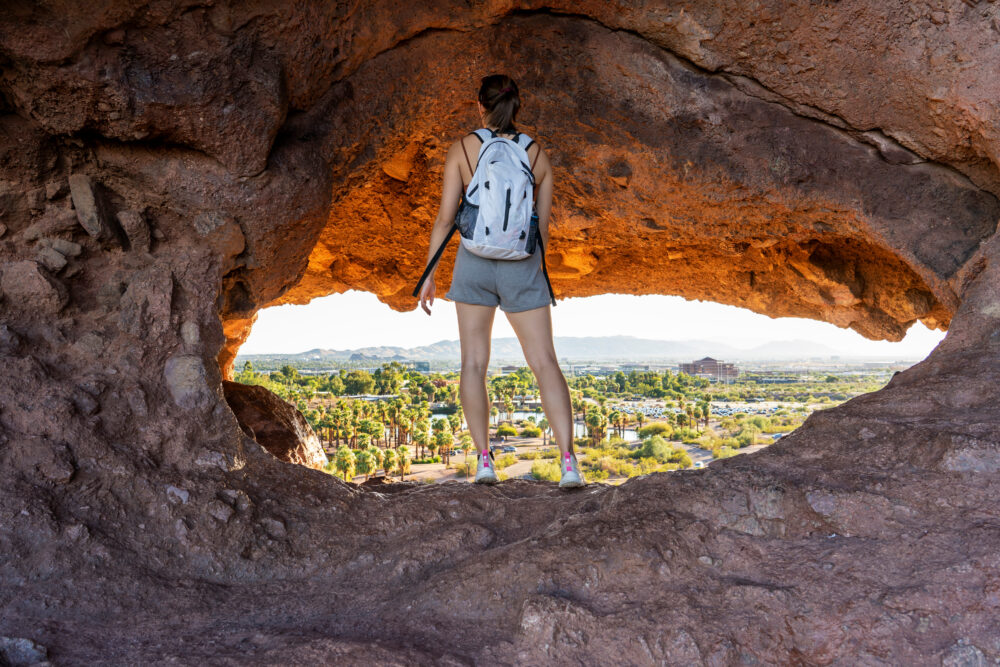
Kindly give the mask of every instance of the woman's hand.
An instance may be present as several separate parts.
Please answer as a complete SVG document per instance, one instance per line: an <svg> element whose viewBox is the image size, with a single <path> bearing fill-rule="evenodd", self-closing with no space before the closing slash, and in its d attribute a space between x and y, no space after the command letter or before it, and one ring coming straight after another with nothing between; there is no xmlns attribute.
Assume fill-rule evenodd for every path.
<svg viewBox="0 0 1000 667"><path fill-rule="evenodd" d="M424 282L419 295L419 302L422 309L429 315L431 315L431 311L428 306L433 305L435 293L435 283L434 276L432 273Z"/></svg>

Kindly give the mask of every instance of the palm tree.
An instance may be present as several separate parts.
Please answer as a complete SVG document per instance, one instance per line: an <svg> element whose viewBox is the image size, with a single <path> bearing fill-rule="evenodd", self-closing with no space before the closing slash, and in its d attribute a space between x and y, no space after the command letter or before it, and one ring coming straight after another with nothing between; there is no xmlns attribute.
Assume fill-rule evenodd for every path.
<svg viewBox="0 0 1000 667"><path fill-rule="evenodd" d="M450 431L440 431L435 434L433 441L435 447L442 452L442 458L446 465L449 459L451 447L454 445L453 437Z"/></svg>
<svg viewBox="0 0 1000 667"><path fill-rule="evenodd" d="M468 465L468 454L470 450L474 447L471 435L467 432L463 433L460 439L460 449L464 452L465 456L465 464Z"/></svg>
<svg viewBox="0 0 1000 667"><path fill-rule="evenodd" d="M341 445L335 453L334 462L336 469L342 473L346 482L348 474L353 472L355 464L355 456L352 450L345 445Z"/></svg>
<svg viewBox="0 0 1000 667"><path fill-rule="evenodd" d="M621 419L621 414L617 409L612 409L608 415L608 422L612 425L614 434L619 436L619 423Z"/></svg>
<svg viewBox="0 0 1000 667"><path fill-rule="evenodd" d="M372 457L373 464L372 465L372 473L373 473L382 466L383 456L383 450L376 446L371 446L367 450Z"/></svg>
<svg viewBox="0 0 1000 667"><path fill-rule="evenodd" d="M385 449L382 453L382 466L385 471L386 478L388 478L395 466L397 457L395 449Z"/></svg>
<svg viewBox="0 0 1000 667"><path fill-rule="evenodd" d="M598 407L594 407L586 412L585 423L586 423L595 447L599 446L606 434L607 423L607 419Z"/></svg>
<svg viewBox="0 0 1000 667"><path fill-rule="evenodd" d="M375 464L370 449L364 449L356 456L355 463L355 467L356 473L365 475L365 481L368 481L370 474L375 468Z"/></svg>
<svg viewBox="0 0 1000 667"><path fill-rule="evenodd" d="M547 442L549 426L549 423L547 419L543 417L543 418L539 420L538 425L542 431L543 435L543 447L547 447Z"/></svg>
<svg viewBox="0 0 1000 667"><path fill-rule="evenodd" d="M410 463L409 448L405 445L401 445L397 450L396 468L399 473L401 482L403 480L405 475L410 471Z"/></svg>

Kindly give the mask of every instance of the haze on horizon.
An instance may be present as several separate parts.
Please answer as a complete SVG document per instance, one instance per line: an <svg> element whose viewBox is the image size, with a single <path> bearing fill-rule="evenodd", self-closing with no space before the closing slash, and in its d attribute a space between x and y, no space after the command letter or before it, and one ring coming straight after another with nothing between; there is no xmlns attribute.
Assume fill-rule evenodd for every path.
<svg viewBox="0 0 1000 667"><path fill-rule="evenodd" d="M819 321L796 318L773 318L738 307L674 296L605 294L597 296L559 300L552 310L553 335L575 337L620 335L668 341L706 340L744 349L775 341L808 340L827 345L843 356L882 356L894 359L924 359L944 336L946 332L929 330L918 321L901 342L871 341L852 330ZM436 298L430 317L420 309L399 314L368 292L351 291L315 299L306 305L283 305L262 310L239 354L295 354L318 348L343 350L377 346L415 347L459 338L454 303ZM511 337L515 335L503 313L498 308L492 338Z"/></svg>

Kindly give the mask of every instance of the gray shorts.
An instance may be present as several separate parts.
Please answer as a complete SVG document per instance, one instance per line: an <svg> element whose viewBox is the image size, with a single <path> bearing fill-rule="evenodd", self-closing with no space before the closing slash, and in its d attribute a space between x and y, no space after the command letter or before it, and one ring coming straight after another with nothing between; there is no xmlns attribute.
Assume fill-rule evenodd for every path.
<svg viewBox="0 0 1000 667"><path fill-rule="evenodd" d="M459 247L454 265L450 288L444 298L457 302L488 306L499 306L503 312L519 312L541 307L550 303L550 296L546 280L541 267L541 249L537 247L533 255L521 260L500 260L483 258L467 250L459 240Z"/></svg>

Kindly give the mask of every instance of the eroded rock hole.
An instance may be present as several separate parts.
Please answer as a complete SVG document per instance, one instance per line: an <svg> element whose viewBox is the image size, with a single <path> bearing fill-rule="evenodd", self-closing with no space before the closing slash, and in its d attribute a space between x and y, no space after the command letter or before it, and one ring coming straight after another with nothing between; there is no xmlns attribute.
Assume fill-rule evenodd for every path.
<svg viewBox="0 0 1000 667"><path fill-rule="evenodd" d="M925 357L937 337L922 326L903 346L878 345L821 323L790 319L785 327L745 310L652 297L637 299L608 295L599 298L573 299L555 312L557 352L572 395L574 444L589 481L617 484L648 473L705 468L714 461L758 451L795 431L811 414L883 387L893 375ZM370 295L319 298L306 306L282 306L266 312L247 342L253 352L237 354L233 379L223 381L226 398L245 432L281 460L318 468L356 483L469 481L469 452L475 449L459 401L459 340L442 339L430 345L413 345L429 325L416 313L398 314L383 306ZM501 318L487 381L491 404L489 437L504 479L557 480L554 458L558 454L536 382L510 329ZM806 261L840 284L856 282L853 266L831 246L813 243ZM588 310L624 323L616 335L568 337L559 332L587 333ZM635 335L637 331L702 332L731 332L720 340L659 340ZM338 303L344 304L340 322L353 321L348 338L370 343L356 348L336 342L345 327L327 324ZM457 336L457 332L435 322L436 336ZM441 304L450 325L455 307ZM752 347L747 344L765 335L773 339ZM918 302L923 294L916 290L905 297ZM823 342L837 340L839 349Z"/></svg>

